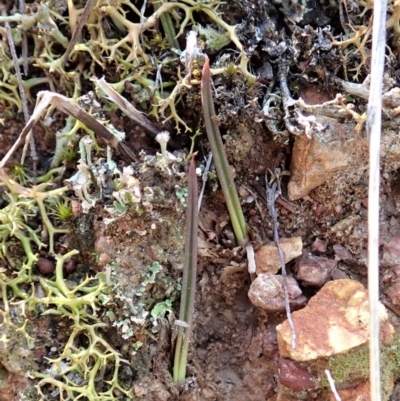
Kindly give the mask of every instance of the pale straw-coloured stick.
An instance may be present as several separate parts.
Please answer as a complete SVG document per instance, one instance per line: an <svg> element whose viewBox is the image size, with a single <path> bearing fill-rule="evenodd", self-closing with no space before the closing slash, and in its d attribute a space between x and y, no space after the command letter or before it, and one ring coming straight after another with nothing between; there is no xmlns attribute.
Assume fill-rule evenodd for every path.
<svg viewBox="0 0 400 401"><path fill-rule="evenodd" d="M379 197L380 175L380 146L382 102L382 83L384 70L385 52L385 39L387 0L375 0L374 5L372 50L371 65L371 82L367 113L367 133L370 141L368 209L368 283L370 310L370 371L371 401L381 401L380 361L379 320L378 310L379 300Z"/></svg>

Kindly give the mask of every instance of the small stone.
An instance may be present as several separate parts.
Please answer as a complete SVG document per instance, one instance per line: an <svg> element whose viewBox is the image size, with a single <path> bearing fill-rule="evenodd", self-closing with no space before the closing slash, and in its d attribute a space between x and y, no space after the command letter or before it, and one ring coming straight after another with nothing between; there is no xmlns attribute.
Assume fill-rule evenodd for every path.
<svg viewBox="0 0 400 401"><path fill-rule="evenodd" d="M392 192L391 185L387 184L382 184L382 192L386 194L390 194Z"/></svg>
<svg viewBox="0 0 400 401"><path fill-rule="evenodd" d="M296 268L296 277L303 285L310 286L316 286L320 287L324 285L330 276L331 272L335 269L337 262L336 260L326 258L309 254L307 255L303 255L302 257L298 262Z"/></svg>
<svg viewBox="0 0 400 401"><path fill-rule="evenodd" d="M278 250L274 241L268 244L263 246L257 251L255 255L256 267L257 267L256 272L258 274L263 273L267 273L276 274L281 268L281 263ZM284 254L285 263L289 262L302 254L303 243L301 237L293 237L289 238L283 238L278 241L280 245Z"/></svg>
<svg viewBox="0 0 400 401"><path fill-rule="evenodd" d="M291 177L288 186L288 196L290 200L295 200L300 199L309 194L309 192L332 178L335 173L349 167L352 160L352 153L355 150L349 146L347 140L348 135L343 124L339 123L337 119L321 116L316 116L316 126L320 125L327 127L324 131L322 135L312 135L310 139L305 135L296 136L292 154L291 169Z"/></svg>
<svg viewBox="0 0 400 401"><path fill-rule="evenodd" d="M283 287L283 277L267 273L262 273L251 284L248 294L251 302L258 307L269 312L281 312L285 310L285 299ZM293 300L299 298L302 293L295 279L289 276L287 279L288 286L289 298Z"/></svg>
<svg viewBox="0 0 400 401"><path fill-rule="evenodd" d="M143 396L147 394L147 392L144 387L139 384L135 384L133 388L135 396L139 397Z"/></svg>
<svg viewBox="0 0 400 401"><path fill-rule="evenodd" d="M278 379L279 383L288 388L298 391L303 391L317 386L312 376L307 369L302 368L297 364L289 359L279 358L278 365Z"/></svg>
<svg viewBox="0 0 400 401"><path fill-rule="evenodd" d="M350 277L345 273L346 272L338 268L336 269L334 269L330 276L332 280L346 279Z"/></svg>
<svg viewBox="0 0 400 401"><path fill-rule="evenodd" d="M81 213L82 209L81 202L78 200L72 200L71 203L71 207L73 216L77 216Z"/></svg>
<svg viewBox="0 0 400 401"><path fill-rule="evenodd" d="M312 250L315 251L322 253L326 252L327 245L325 241L322 240L317 237L312 244L311 247Z"/></svg>
<svg viewBox="0 0 400 401"><path fill-rule="evenodd" d="M351 260L351 255L349 251L343 246L338 244L333 245L333 249L335 253L335 259L344 261Z"/></svg>
<svg viewBox="0 0 400 401"><path fill-rule="evenodd" d="M43 257L39 257L37 262L37 266L40 273L46 275L52 274L54 272L55 268L54 262L48 259Z"/></svg>
<svg viewBox="0 0 400 401"><path fill-rule="evenodd" d="M382 265L386 267L392 267L400 265L400 237L392 237L388 242L384 243L384 248L382 261Z"/></svg>
<svg viewBox="0 0 400 401"><path fill-rule="evenodd" d="M106 237L102 235L103 236L99 236L95 243L95 249L99 254L104 253L111 253L112 251L112 246L110 241Z"/></svg>
<svg viewBox="0 0 400 401"><path fill-rule="evenodd" d="M287 320L277 326L277 334L278 346L281 357L299 361L308 361L323 357L329 357L333 355L346 352L354 348L367 343L369 338L369 310L368 293L364 286L356 280L344 279L329 282L310 300L304 309L291 313L297 336L297 344L294 350L291 345L292 333ZM392 344L395 331L389 320L385 307L380 302L378 308L381 332L381 341L386 344Z"/></svg>
<svg viewBox="0 0 400 401"><path fill-rule="evenodd" d="M390 300L394 305L400 305L400 279L397 279L389 285L385 286L384 290L383 290Z"/></svg>
<svg viewBox="0 0 400 401"><path fill-rule="evenodd" d="M368 208L368 197L363 199L362 200L362 204L367 210Z"/></svg>
<svg viewBox="0 0 400 401"><path fill-rule="evenodd" d="M300 288L298 283L295 278L291 277L287 277L287 290L289 297L290 300L292 300L296 299L302 295L302 291Z"/></svg>
<svg viewBox="0 0 400 401"><path fill-rule="evenodd" d="M334 209L336 214L338 215L342 215L343 213L343 206L341 205L336 205Z"/></svg>
<svg viewBox="0 0 400 401"><path fill-rule="evenodd" d="M46 355L46 350L44 347L40 347L38 348L34 348L33 351L34 358L37 363L42 363L45 353Z"/></svg>
<svg viewBox="0 0 400 401"><path fill-rule="evenodd" d="M102 253L99 255L98 262L99 266L103 267L104 266L111 262L111 260L110 256L106 253Z"/></svg>
<svg viewBox="0 0 400 401"><path fill-rule="evenodd" d="M75 261L71 258L67 260L64 265L64 269L67 274L69 274L75 271L76 266Z"/></svg>

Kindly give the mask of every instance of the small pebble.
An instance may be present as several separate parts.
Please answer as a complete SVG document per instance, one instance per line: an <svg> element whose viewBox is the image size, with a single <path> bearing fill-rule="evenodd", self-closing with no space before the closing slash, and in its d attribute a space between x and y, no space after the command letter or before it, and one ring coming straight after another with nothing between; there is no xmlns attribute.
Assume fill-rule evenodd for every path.
<svg viewBox="0 0 400 401"><path fill-rule="evenodd" d="M76 264L75 266L75 261L71 258L64 263L64 269L68 275L69 274L71 273L75 270Z"/></svg>
<svg viewBox="0 0 400 401"><path fill-rule="evenodd" d="M326 242L322 240L317 237L313 243L312 243L311 247L313 251L316 251L322 253L326 252L326 248L327 246Z"/></svg>
<svg viewBox="0 0 400 401"><path fill-rule="evenodd" d="M312 376L308 371L308 370L299 366L296 363L289 359L280 358L278 362L278 381L286 387L296 391L303 391L307 389L317 386Z"/></svg>
<svg viewBox="0 0 400 401"><path fill-rule="evenodd" d="M52 274L54 272L55 268L54 262L48 259L40 256L37 262L37 266L40 273L46 275Z"/></svg>

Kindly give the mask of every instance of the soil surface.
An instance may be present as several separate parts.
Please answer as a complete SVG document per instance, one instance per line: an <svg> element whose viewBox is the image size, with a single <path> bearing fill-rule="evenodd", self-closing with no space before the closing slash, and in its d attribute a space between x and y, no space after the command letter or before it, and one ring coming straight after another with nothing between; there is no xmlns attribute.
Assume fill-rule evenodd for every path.
<svg viewBox="0 0 400 401"><path fill-rule="evenodd" d="M276 327L287 319L284 308L275 311L254 306L247 295L258 273L249 273L246 250L238 246L214 165L209 169L199 216L197 287L186 379L181 389L173 382L172 371L184 264L188 154L193 143L200 187L210 149L202 111L200 79L204 53L209 56L213 70L213 91L217 120L255 252L274 242L274 222L267 205L267 190L276 182L282 188L275 201L279 238L302 238L301 255L286 264L287 275L294 280L297 294L291 301L292 311L303 309L328 281L351 278L367 286L368 143L365 124L371 58L372 2L359 0L345 2L231 1L224 4L183 0L163 15L169 15L176 31L184 27L176 43L183 52L187 31L197 31L199 57L194 65L183 64L171 45L162 20L132 32L154 16L154 3L96 0L76 45L62 66L58 62L66 49L50 21L69 42L77 25L70 22L83 16L84 1L71 2L72 6L61 0L26 4L22 14L34 18L31 24L20 18L10 19L18 58L22 53L26 39L28 68L22 80L42 79L28 90L28 113L33 114L38 91L52 90L71 99L108 129L126 133L117 147L102 135L90 138L88 128L70 126L62 104L38 117L33 129L36 156L29 152L21 168L22 145L6 156L25 126L15 71L3 17L0 46L0 155L6 163L2 163L0 227L1 246L0 401L27 400L223 400L240 401L329 400L327 387L317 386L282 395L281 358L278 348ZM381 298L398 337L400 320L400 142L398 138L399 36L399 4L389 0L382 128L380 219L381 262L380 281ZM92 77L103 77L159 130L169 131L167 162L151 130L139 125L96 90ZM395 374L386 399L400 401L400 382ZM364 382L358 377L338 384L343 389L357 388L351 396L363 392L357 386ZM4 16L18 16L18 4L1 5ZM43 210L32 189L44 182L50 185L37 191L45 194ZM186 27L181 24L188 8L193 19ZM121 150L121 142L135 156L132 161ZM129 33L133 35L125 43L117 44ZM225 24L235 28L230 37ZM143 20L135 12L143 7ZM181 81L190 72L190 81ZM178 94L171 91L181 84Z"/></svg>

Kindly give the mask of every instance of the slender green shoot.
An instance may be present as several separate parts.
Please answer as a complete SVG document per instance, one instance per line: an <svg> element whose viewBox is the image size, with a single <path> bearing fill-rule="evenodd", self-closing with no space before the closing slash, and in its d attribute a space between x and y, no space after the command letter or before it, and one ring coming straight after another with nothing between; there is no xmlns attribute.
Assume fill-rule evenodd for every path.
<svg viewBox="0 0 400 401"><path fill-rule="evenodd" d="M202 73L201 88L201 93L204 121L217 173L220 183L227 205L232 224L236 239L239 245L245 246L248 241L247 228L241 206L225 151L220 133L217 125L215 121L216 115L213 100L211 84L211 74L208 56L205 56L205 61Z"/></svg>
<svg viewBox="0 0 400 401"><path fill-rule="evenodd" d="M194 307L196 279L197 271L197 247L198 225L198 188L194 158L192 158L189 169L188 178L188 192L186 216L185 253L180 309L178 331L173 371L173 380L181 386L185 381L187 358L190 336L192 329L192 323Z"/></svg>
<svg viewBox="0 0 400 401"><path fill-rule="evenodd" d="M165 13L160 15L160 19L163 29L168 41L170 44L172 48L179 49L179 43L176 37L176 33L173 24L171 17L169 13ZM154 3L154 7L156 11L161 7L161 1L157 1Z"/></svg>

